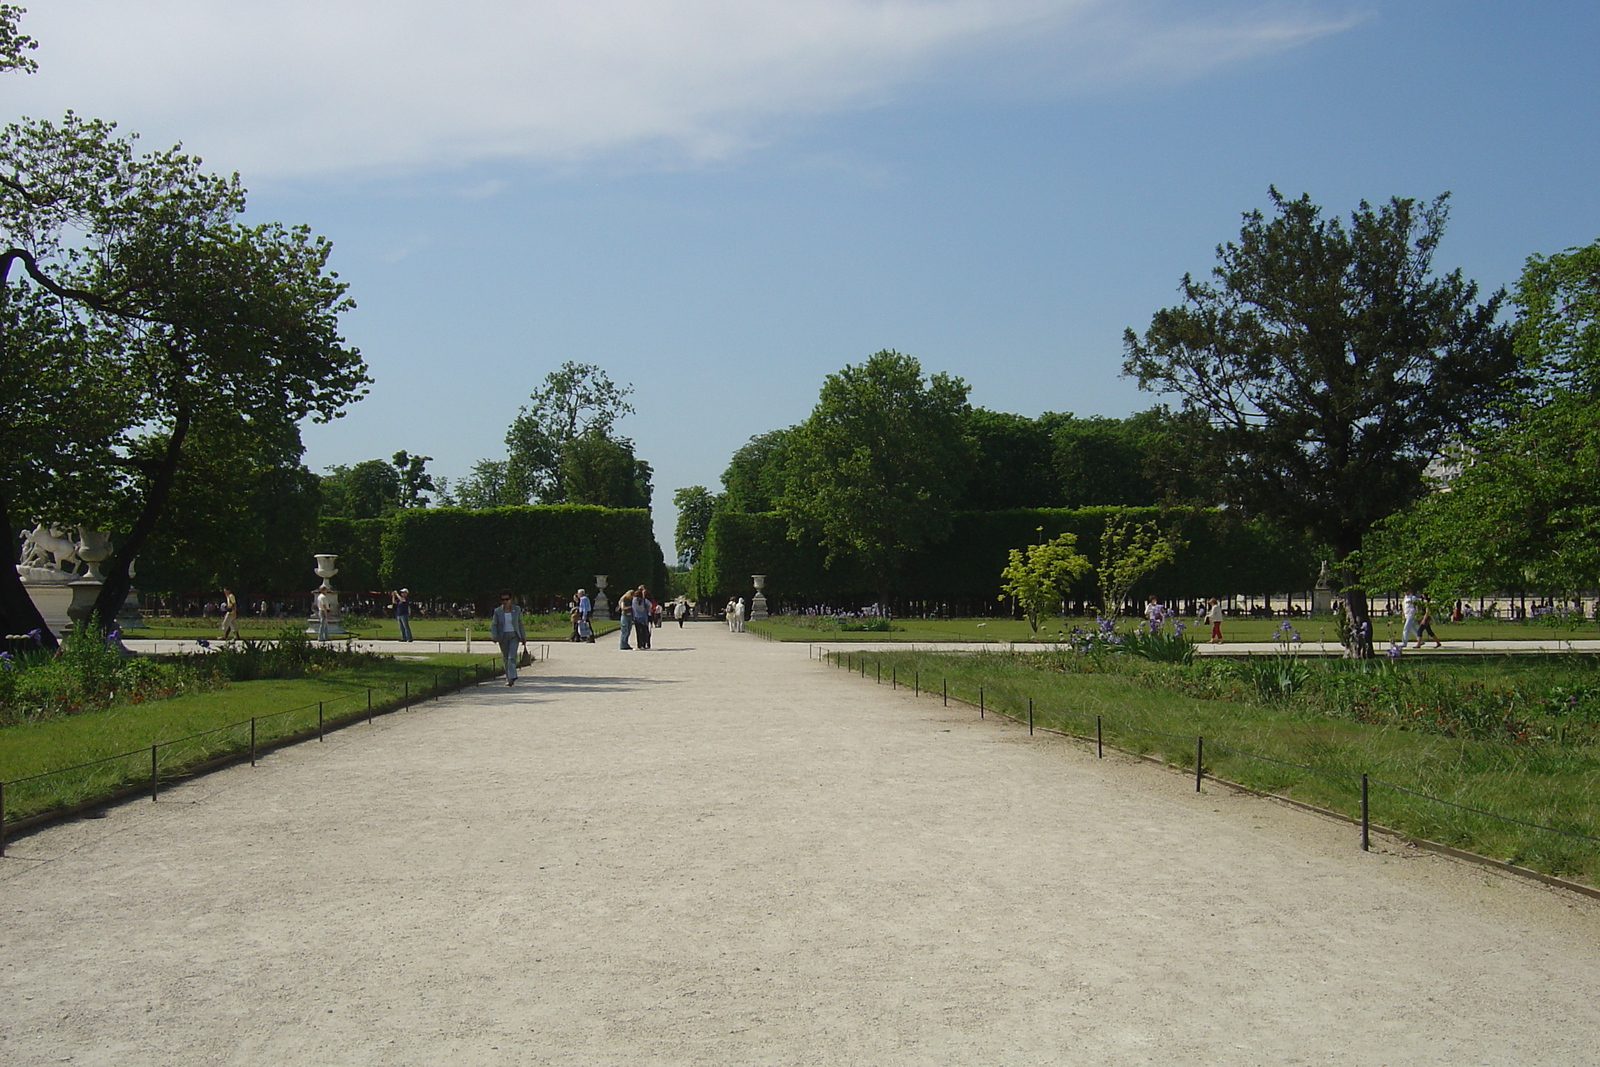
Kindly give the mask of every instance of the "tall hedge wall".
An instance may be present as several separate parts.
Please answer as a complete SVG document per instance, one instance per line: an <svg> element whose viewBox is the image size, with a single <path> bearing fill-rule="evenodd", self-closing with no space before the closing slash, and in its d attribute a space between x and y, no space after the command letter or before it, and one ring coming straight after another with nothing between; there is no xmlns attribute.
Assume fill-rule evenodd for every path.
<svg viewBox="0 0 1600 1067"><path fill-rule="evenodd" d="M1164 528L1177 527L1186 544L1173 563L1157 569L1134 589L1137 596L1151 591L1167 599L1309 590L1319 567L1304 544L1214 510L1174 513L1152 508L1095 507L1080 509L1024 509L956 514L950 539L915 556L890 592L906 600L983 602L997 597L1008 550L1035 542L1065 532L1076 533L1079 551L1098 563L1101 533L1109 516L1120 515L1134 521L1158 520ZM825 553L817 544L787 540L785 520L777 513L718 515L713 518L692 582L696 597L712 600L749 591L751 573L766 573L771 597L839 603L875 599L879 594L859 567L846 563L830 569L824 566ZM1093 575L1082 579L1072 594L1087 601L1097 598Z"/></svg>
<svg viewBox="0 0 1600 1067"><path fill-rule="evenodd" d="M665 564L655 541L648 510L570 505L481 509L432 508L404 510L389 520L382 539L382 578L387 587L406 585L418 596L481 600L504 586L522 595L564 597L580 587L593 588L596 573L608 573L610 591L645 583L658 590L665 584Z"/></svg>
<svg viewBox="0 0 1600 1067"><path fill-rule="evenodd" d="M352 592L375 592L382 589L382 538L389 521L385 519L323 518L319 520L315 552L337 554L339 575L333 582L337 588ZM312 562L308 559L305 566L308 590L316 585L317 580L312 573Z"/></svg>

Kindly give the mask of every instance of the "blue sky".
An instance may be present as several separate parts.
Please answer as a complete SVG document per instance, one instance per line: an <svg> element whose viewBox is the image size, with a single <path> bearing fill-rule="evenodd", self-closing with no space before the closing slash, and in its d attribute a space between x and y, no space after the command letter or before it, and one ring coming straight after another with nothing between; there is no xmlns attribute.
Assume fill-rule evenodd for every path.
<svg viewBox="0 0 1600 1067"><path fill-rule="evenodd" d="M621 425L656 471L657 529L670 555L673 489L716 482L730 454L750 436L804 419L826 373L890 347L970 381L974 403L1006 411L1123 415L1154 402L1119 376L1122 332L1173 301L1183 272L1203 273L1271 183L1343 214L1359 200L1453 192L1451 228L1436 260L1492 288L1513 283L1526 257L1600 239L1600 4L1578 3L1027 0L593 0L585 5L499 0L353 2L165 0L35 0L23 26L41 41L39 76L7 78L8 114L82 113L116 119L154 145L181 140L217 169L242 173L254 216L306 223L335 242L335 264L360 306L345 322L377 378L373 393L335 424L305 430L312 468L409 451L434 456L434 473L460 476L479 458L502 458L504 429L545 373L566 359L599 364L636 388L637 413Z"/></svg>

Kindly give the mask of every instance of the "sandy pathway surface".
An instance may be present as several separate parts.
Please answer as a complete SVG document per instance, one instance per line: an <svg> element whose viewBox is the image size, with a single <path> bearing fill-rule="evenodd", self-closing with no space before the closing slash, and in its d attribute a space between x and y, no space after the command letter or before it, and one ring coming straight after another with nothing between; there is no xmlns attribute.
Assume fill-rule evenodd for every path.
<svg viewBox="0 0 1600 1067"><path fill-rule="evenodd" d="M806 650L702 625L660 630L652 653L561 644L516 687L486 686L175 788L165 795L15 841L0 869L0 1064L820 1064L1593 1064L1600 1061L1600 911L1591 902L1436 857L1359 851L1350 828L1191 780L1133 760L1108 758L849 676L807 660Z"/></svg>

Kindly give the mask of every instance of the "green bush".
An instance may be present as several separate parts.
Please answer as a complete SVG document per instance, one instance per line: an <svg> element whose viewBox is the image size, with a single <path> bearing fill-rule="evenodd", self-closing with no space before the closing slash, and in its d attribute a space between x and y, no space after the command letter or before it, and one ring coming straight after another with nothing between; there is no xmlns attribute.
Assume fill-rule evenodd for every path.
<svg viewBox="0 0 1600 1067"><path fill-rule="evenodd" d="M0 726L60 717L103 708L119 702L138 704L168 697L211 684L207 678L187 664L124 656L115 645L93 635L67 634L58 656L42 652L6 656L0 663Z"/></svg>

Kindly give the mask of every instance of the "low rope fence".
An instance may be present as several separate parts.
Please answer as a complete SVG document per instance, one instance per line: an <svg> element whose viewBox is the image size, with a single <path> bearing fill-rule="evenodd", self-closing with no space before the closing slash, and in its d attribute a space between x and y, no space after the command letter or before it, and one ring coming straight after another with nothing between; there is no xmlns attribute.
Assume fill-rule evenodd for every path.
<svg viewBox="0 0 1600 1067"><path fill-rule="evenodd" d="M1095 744L1097 756L1103 759L1105 748L1179 767L1193 766L1195 791L1200 793L1204 779L1349 822L1359 827L1361 851L1369 851L1372 831L1401 838L1418 847L1477 862L1600 899L1600 889L1443 844L1373 823L1370 791L1377 786L1477 816L1599 846L1600 837L1536 823L1463 804L1371 776L1366 772L1354 772L1278 759L1197 735L1175 734L1134 722L1058 707L1051 708L1054 714L1083 723L1084 733L1035 725L1035 700L1028 696L1026 709L1001 710L994 705L980 685L973 700L956 695L955 700L977 708L981 719L992 713L1026 727L1031 735L1038 731ZM1359 814L1355 816L1221 778L1205 772L1205 754L1208 747L1249 759L1348 781L1359 788ZM1106 743L1107 727L1132 735L1181 742L1188 757L1153 757ZM823 661L864 678L868 675L869 654L817 649ZM920 672L912 671L913 696L934 693L921 685ZM892 663L888 680L894 690L906 684L898 675L899 666ZM883 684L882 660L870 658L874 682ZM946 707L952 698L947 679L941 677L939 695ZM1086 732L1092 719L1094 734Z"/></svg>
<svg viewBox="0 0 1600 1067"><path fill-rule="evenodd" d="M398 691L375 699L375 688L365 686L365 693L318 701L155 743L145 747L15 779L0 781L0 856L4 856L7 841L22 832L146 793L153 802L159 799L162 785L180 778L190 778L246 761L254 768L259 757L276 749L311 740L324 741L327 733L361 722L372 724L376 716L395 712L503 676L504 665L496 661L485 665L439 668L430 684L413 689L410 679L403 680ZM15 806L19 791L39 789L72 774L79 777L71 788L74 799L64 805L11 820L5 816L8 795ZM365 701L352 708L346 707L351 701Z"/></svg>

